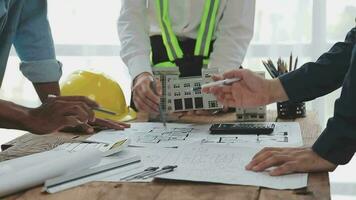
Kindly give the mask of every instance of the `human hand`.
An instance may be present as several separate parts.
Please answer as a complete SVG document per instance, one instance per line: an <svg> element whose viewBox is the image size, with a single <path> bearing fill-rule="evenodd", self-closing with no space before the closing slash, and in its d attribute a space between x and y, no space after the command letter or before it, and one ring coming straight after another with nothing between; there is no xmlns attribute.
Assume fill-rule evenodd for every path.
<svg viewBox="0 0 356 200"><path fill-rule="evenodd" d="M310 148L265 148L255 155L250 163L246 167L247 170L258 172L264 171L271 167L277 167L268 172L272 176L277 176L294 173L312 172L327 171L332 171L336 169L336 165L324 159L317 154Z"/></svg>
<svg viewBox="0 0 356 200"><path fill-rule="evenodd" d="M162 87L160 81L156 80L157 85L156 86L157 95L151 88L151 83L154 79L151 74L147 73L142 73L135 79L133 89L133 103L134 101L136 107L139 111L143 111L149 113L153 113L158 114L159 112L160 97L162 94Z"/></svg>
<svg viewBox="0 0 356 200"><path fill-rule="evenodd" d="M123 130L130 127L130 124L125 123L116 121L109 120L105 119L95 118L96 119L92 122L88 122L88 123L91 127L97 131L104 130L112 129L117 130ZM82 132L87 133L87 128L86 126L78 125L80 126L73 127L69 127L62 129L61 130L61 131L68 132L73 132L78 133L76 132L84 133Z"/></svg>
<svg viewBox="0 0 356 200"><path fill-rule="evenodd" d="M64 128L71 127L76 127L80 126L87 133L91 133L95 130L88 123L96 121L92 108L98 107L97 103L85 97L79 96L61 96L59 97L49 97L46 102L41 105L40 107L28 110L28 116L25 120L24 125L26 130L36 134L47 134L53 132L58 131Z"/></svg>
<svg viewBox="0 0 356 200"><path fill-rule="evenodd" d="M268 104L273 102L277 100L283 101L288 99L288 98L279 80L278 79L270 80L265 79L257 74L249 70L245 69L239 69L237 70L233 70L224 74L221 76L214 76L213 78L215 81L224 79L233 78L240 78L241 80L230 85L221 86L215 87L203 88L203 92L208 93L215 95L218 101L225 106L230 107L235 107L248 108L255 107Z"/></svg>

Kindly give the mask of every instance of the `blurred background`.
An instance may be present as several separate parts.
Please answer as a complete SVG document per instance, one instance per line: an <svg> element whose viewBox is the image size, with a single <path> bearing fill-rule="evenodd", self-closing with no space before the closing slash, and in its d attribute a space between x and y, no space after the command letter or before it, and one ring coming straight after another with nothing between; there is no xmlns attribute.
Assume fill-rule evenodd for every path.
<svg viewBox="0 0 356 200"><path fill-rule="evenodd" d="M279 56L287 60L292 51L294 56L299 56L299 63L314 61L324 52L328 50L334 42L344 40L346 33L355 26L356 10L356 0L257 0L254 38L250 46L243 66L255 70L264 70L260 60L270 58L276 60ZM91 0L73 0L69 1L55 0L49 0L49 17L56 46L57 58L64 64L62 82L69 73L81 69L93 69L104 72L119 82L125 93L127 102L129 102L131 80L127 70L119 56L120 43L118 39L116 25L121 4L120 0L107 0L103 1ZM10 100L23 105L31 107L37 107L40 103L31 83L23 77L18 67L19 61L14 51L12 51L0 93L0 99ZM356 199L356 176L354 172L356 168L356 157L346 166L339 166L335 172L330 172L332 199L341 200ZM317 112L321 123L324 127L327 120L333 113L333 105L335 100L340 94L339 90L327 96L308 103L308 108ZM0 145L23 134L25 132L0 129Z"/></svg>

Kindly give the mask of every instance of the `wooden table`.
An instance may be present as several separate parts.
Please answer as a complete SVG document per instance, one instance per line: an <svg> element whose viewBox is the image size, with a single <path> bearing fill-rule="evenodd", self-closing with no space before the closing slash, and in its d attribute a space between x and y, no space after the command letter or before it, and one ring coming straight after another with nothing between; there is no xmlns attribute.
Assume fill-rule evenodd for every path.
<svg viewBox="0 0 356 200"><path fill-rule="evenodd" d="M203 200L217 199L228 200L232 199L251 200L271 200L318 199L316 200L330 199L330 189L328 173L310 173L308 180L308 188L297 190L276 190L250 186L226 185L220 184L198 183L179 181L155 181L151 183L124 183L94 182L87 184L65 191L50 195L41 192L41 186L7 197L7 199L33 199L37 200L46 199L56 200L62 199L75 200L104 199L110 199L129 200L133 199L156 200L164 200L168 199L181 200ZM73 134L55 133L55 134L43 136L38 136L31 134L27 134L12 141L2 146L3 152L0 152L0 161L2 161L26 155L51 149L58 145L71 140L74 136ZM320 132L320 126L317 121L316 115L312 113L308 113L308 117L294 121L300 122L304 143L310 146L315 140ZM185 116L179 119L180 122L213 123L216 122L227 122L235 120L235 115L232 113L215 116L207 116L203 117L189 116ZM268 112L268 121L275 121L275 112ZM145 121L146 116L139 115L139 121ZM79 136L84 138L87 136Z"/></svg>

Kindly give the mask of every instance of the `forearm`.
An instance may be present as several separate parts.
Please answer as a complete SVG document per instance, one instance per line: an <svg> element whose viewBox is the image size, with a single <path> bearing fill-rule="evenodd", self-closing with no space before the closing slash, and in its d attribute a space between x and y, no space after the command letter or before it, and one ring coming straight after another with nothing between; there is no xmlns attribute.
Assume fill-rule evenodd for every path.
<svg viewBox="0 0 356 200"><path fill-rule="evenodd" d="M349 70L345 78L340 98L335 102L335 109L333 118L329 120L326 128L322 134L313 146L313 150L321 156L327 160L335 164L344 164L348 162L353 156L356 150L356 109L355 105L356 99L356 54L354 53L353 59Z"/></svg>
<svg viewBox="0 0 356 200"><path fill-rule="evenodd" d="M58 96L60 95L60 90L59 83L57 82L50 82L48 83L33 83L35 89L41 101L41 102L45 102L49 94L55 95Z"/></svg>
<svg viewBox="0 0 356 200"><path fill-rule="evenodd" d="M286 92L283 87L279 79L278 78L276 79L268 80L269 85L268 88L268 93L270 94L270 98L269 103L282 102L289 100L289 99Z"/></svg>
<svg viewBox="0 0 356 200"><path fill-rule="evenodd" d="M29 117L29 108L27 108L20 106L8 101L0 100L0 127L2 128L15 129L26 130L26 125L24 124L28 121Z"/></svg>
<svg viewBox="0 0 356 200"><path fill-rule="evenodd" d="M307 63L297 70L291 72L280 77L281 82L291 101L298 102L311 100L329 93L340 87L347 72L350 65L352 50L356 42L354 38L356 38L356 31L354 28L348 35L345 42L340 42L334 45L328 52L323 54L316 62Z"/></svg>

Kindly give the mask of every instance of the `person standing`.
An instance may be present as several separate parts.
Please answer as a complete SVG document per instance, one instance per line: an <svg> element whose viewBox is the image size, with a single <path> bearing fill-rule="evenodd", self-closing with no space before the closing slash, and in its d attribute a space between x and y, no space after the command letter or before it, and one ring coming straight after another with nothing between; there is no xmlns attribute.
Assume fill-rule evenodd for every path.
<svg viewBox="0 0 356 200"><path fill-rule="evenodd" d="M180 77L194 76L201 75L201 69L204 67L212 67L219 68L222 72L239 67L242 63L251 39L253 35L255 3L255 0L123 0L118 25L118 31L122 47L120 55L127 66L133 79L132 99L134 104L138 110L151 113L158 113L158 108L160 97L154 93L150 87L150 83L153 78L152 67L166 67L179 66ZM158 82L157 87L158 94L160 94L162 89Z"/></svg>

